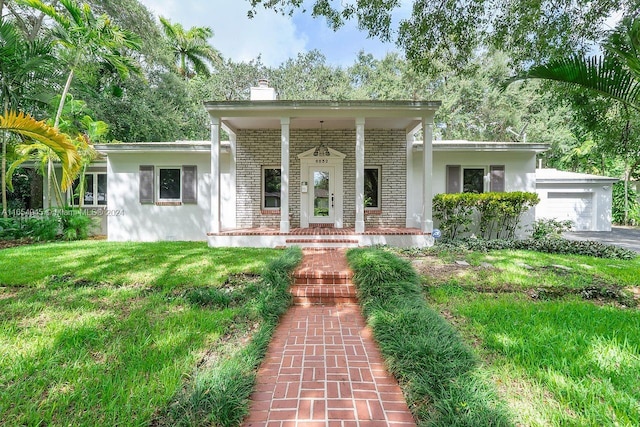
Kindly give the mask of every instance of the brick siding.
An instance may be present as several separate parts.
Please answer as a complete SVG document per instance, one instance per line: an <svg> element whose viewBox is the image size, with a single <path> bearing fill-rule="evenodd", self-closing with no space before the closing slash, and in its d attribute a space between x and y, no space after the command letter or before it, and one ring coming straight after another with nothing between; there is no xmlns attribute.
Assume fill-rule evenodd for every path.
<svg viewBox="0 0 640 427"><path fill-rule="evenodd" d="M269 227L279 227L280 216L261 213L262 166L280 166L280 129L272 130L240 130L237 135L237 227L242 228ZM381 212L374 214L365 214L366 226L404 227L406 215L406 139L404 130L365 130L365 166L381 166ZM355 222L355 143L356 137L355 130L324 130L322 136L325 145L346 155L343 168L344 227L353 227ZM291 129L290 134L290 210L292 227L300 227L300 164L298 155L318 145L320 141L320 130L299 130Z"/></svg>

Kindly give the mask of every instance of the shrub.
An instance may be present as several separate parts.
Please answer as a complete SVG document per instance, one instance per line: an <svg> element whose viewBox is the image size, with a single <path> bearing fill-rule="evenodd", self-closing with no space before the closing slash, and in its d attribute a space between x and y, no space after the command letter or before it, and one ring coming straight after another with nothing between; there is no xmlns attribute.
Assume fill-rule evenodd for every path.
<svg viewBox="0 0 640 427"><path fill-rule="evenodd" d="M32 239L38 241L44 241L53 240L57 237L60 227L59 217L50 215L46 215L35 217L20 217L0 218L0 240Z"/></svg>
<svg viewBox="0 0 640 427"><path fill-rule="evenodd" d="M480 194L472 193L438 194L433 198L433 216L440 221L440 227L445 237L452 240L457 238L462 234L473 230L471 226L475 215L477 215L477 224L475 231L486 239L495 238L514 238L519 225L522 214L539 202L539 198L536 193L524 192L493 192Z"/></svg>
<svg viewBox="0 0 640 427"><path fill-rule="evenodd" d="M540 219L535 221L532 227L532 238L536 239L560 237L563 232L571 230L575 224L570 220L559 221L554 219Z"/></svg>
<svg viewBox="0 0 640 427"><path fill-rule="evenodd" d="M456 252L469 250L486 252L492 250L502 250L506 249L517 250L527 250L555 254L563 254L591 256L601 258L629 260L635 258L639 255L633 251L615 246L593 241L576 241L557 237L555 238L528 239L520 240L498 239L489 240L469 238L439 243L432 247L422 250L426 252ZM409 255L416 255L415 251Z"/></svg>
<svg viewBox="0 0 640 427"><path fill-rule="evenodd" d="M62 229L62 238L65 240L79 240L86 239L91 231L95 226L94 220L82 210L78 209L64 209L60 215L60 221Z"/></svg>
<svg viewBox="0 0 640 427"><path fill-rule="evenodd" d="M521 216L525 212L539 202L539 198L536 193L522 192L510 192L508 193L490 193L476 194L476 201L475 206L479 214L479 232L485 239L500 238L513 239L518 228Z"/></svg>
<svg viewBox="0 0 640 427"><path fill-rule="evenodd" d="M450 239L455 239L461 234L469 232L472 221L473 208L475 196L470 193L457 193L455 194L437 194L433 200L433 214L434 218L440 221L440 228L444 236Z"/></svg>

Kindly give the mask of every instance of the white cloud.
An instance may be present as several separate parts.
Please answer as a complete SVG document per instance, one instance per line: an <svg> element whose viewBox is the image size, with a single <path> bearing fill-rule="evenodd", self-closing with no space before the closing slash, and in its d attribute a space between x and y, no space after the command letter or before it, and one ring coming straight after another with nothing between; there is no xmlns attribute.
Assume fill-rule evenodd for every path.
<svg viewBox="0 0 640 427"><path fill-rule="evenodd" d="M308 7L306 12L297 11L292 18L259 7L253 20L248 18L249 2L245 0L141 0L154 14L163 16L188 28L195 26L204 26L212 28L215 34L210 43L220 51L224 57L236 61L248 61L256 58L260 55L264 64L268 66L277 66L287 60L312 49L318 49L326 56L327 62L333 65L347 66L352 64L361 49L380 58L388 52L397 50L393 43L382 43L376 39L367 39L365 33L358 30L356 22L349 22L337 32L330 30L323 18L312 19ZM401 7L393 14L396 20L410 15L412 0L401 0Z"/></svg>
<svg viewBox="0 0 640 427"><path fill-rule="evenodd" d="M141 0L144 5L157 15L163 16L174 22L179 22L186 28L194 26L211 27L214 32L214 36L211 40L211 44L220 51L224 57L237 61L248 61L261 55L264 63L270 66L278 65L287 59L306 49L307 39L305 35L297 33L295 26L290 18L263 9L252 19L247 18L250 3L243 1L231 1L217 0L210 2L179 0Z"/></svg>

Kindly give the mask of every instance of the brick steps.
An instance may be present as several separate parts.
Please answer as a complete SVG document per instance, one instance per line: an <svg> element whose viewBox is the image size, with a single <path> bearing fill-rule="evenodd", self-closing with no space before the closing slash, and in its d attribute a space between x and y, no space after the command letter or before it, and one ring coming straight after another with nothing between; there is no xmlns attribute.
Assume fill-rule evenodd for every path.
<svg viewBox="0 0 640 427"><path fill-rule="evenodd" d="M356 239L341 238L338 236L333 237L329 236L329 238L312 237L296 238L290 238L285 240L286 246L298 246L304 248L354 248L359 246L359 241Z"/></svg>
<svg viewBox="0 0 640 427"><path fill-rule="evenodd" d="M315 305L350 305L357 304L357 300L355 288L352 282L352 273L344 266L334 265L321 265L312 265L302 266L294 272L294 282L290 289L295 305L302 305L306 306Z"/></svg>

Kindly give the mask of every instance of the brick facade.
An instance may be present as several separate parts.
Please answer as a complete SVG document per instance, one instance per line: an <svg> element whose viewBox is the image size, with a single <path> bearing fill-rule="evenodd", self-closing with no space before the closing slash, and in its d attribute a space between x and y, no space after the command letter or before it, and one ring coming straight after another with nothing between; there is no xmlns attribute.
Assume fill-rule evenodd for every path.
<svg viewBox="0 0 640 427"><path fill-rule="evenodd" d="M280 215L261 213L262 166L280 166L280 129L267 130L240 130L237 135L237 197L236 206L237 224L238 228L279 227ZM406 136L403 130L378 129L365 131L365 167L379 166L381 170L381 210L376 213L365 213L365 226L390 227L404 227L406 215ZM343 175L344 227L353 227L355 222L355 129L351 130L324 130L322 136L325 145L346 155L344 162ZM300 227L300 163L298 155L318 145L320 141L320 130L308 129L301 130L291 129L290 134L290 201L291 227Z"/></svg>

